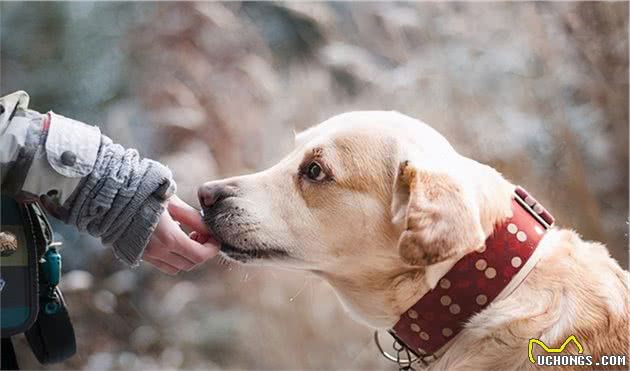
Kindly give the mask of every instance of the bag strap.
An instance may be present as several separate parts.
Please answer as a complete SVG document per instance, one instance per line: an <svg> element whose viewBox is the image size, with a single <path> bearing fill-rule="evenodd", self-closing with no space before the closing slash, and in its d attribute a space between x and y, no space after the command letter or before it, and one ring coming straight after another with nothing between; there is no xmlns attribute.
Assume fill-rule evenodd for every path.
<svg viewBox="0 0 630 371"><path fill-rule="evenodd" d="M61 273L61 257L57 249L62 243L55 242L52 228L44 211L38 203L29 204L29 210L32 215L32 222L38 224L40 233L39 239L45 243L42 247L38 244L39 300L39 308L38 317L32 327L25 332L28 343L39 362L43 364L60 362L70 357L76 353L76 342L74 330L68 314L63 296L58 286Z"/></svg>
<svg viewBox="0 0 630 371"><path fill-rule="evenodd" d="M19 370L18 364L11 338L1 338L1 347L0 351L1 355L1 359L0 370Z"/></svg>

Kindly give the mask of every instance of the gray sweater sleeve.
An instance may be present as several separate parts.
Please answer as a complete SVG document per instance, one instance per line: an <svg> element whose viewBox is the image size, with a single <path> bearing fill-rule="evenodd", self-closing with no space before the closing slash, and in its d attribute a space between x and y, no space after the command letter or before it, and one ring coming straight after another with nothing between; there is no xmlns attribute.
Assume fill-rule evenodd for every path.
<svg viewBox="0 0 630 371"><path fill-rule="evenodd" d="M170 170L159 163L149 159L143 159L135 149L126 149L114 143L107 137L103 135L97 157L92 172L82 180L63 206L66 211L65 222L72 224L96 237L101 237L104 244L111 244L117 257L130 265L137 265L164 209L163 202L175 192L175 186Z"/></svg>
<svg viewBox="0 0 630 371"><path fill-rule="evenodd" d="M102 239L104 243L112 246L117 257L130 265L137 265L164 209L164 203L175 191L175 184L169 169L157 162L140 157L136 150L124 148L100 133L98 128L52 113L42 114L28 109L28 95L22 91L0 98L0 189L4 193L27 200L43 202L51 213L65 222Z"/></svg>

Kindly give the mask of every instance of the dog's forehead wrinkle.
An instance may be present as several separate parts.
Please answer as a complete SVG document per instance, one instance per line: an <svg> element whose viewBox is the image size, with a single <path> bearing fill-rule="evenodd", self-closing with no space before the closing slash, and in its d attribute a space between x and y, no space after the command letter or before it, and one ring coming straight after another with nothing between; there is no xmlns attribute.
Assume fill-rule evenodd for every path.
<svg viewBox="0 0 630 371"><path fill-rule="evenodd" d="M330 155L333 149L331 145L332 142L330 137L325 136L317 136L313 137L303 137L297 144L294 150L284 159L300 159L297 161L302 162L306 158L315 156Z"/></svg>

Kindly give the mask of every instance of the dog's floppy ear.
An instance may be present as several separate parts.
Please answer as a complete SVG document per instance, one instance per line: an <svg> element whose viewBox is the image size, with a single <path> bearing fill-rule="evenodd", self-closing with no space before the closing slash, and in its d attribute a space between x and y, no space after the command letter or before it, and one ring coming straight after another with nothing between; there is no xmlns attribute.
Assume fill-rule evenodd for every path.
<svg viewBox="0 0 630 371"><path fill-rule="evenodd" d="M467 194L463 181L457 179L455 175L419 168L407 160L400 164L394 184L394 194L392 204L393 223L402 229L398 244L399 252L403 260L409 264L423 266L434 264L456 256L461 256L478 248L484 243L485 237L480 221L479 208L474 197Z"/></svg>

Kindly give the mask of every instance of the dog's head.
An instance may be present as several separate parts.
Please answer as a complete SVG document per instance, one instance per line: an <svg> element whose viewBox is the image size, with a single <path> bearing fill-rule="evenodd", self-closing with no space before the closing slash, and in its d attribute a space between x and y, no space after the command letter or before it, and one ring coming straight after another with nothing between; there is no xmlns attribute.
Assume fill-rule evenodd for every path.
<svg viewBox="0 0 630 371"><path fill-rule="evenodd" d="M408 282L421 280L430 287L430 268L455 259L482 246L487 235L492 231L496 210L509 210L509 197L500 205L488 205L489 192L505 192L507 188L498 174L489 168L459 155L439 133L419 121L395 112L368 111L347 113L332 118L298 135L295 150L274 166L259 173L206 183L199 188L199 196L206 222L222 246L222 252L230 258L240 261L302 269L314 272L329 280L345 303L360 314L370 317L368 306L389 306L371 317L393 316L406 304L398 296L413 295L400 292ZM362 303L370 296L369 303Z"/></svg>

